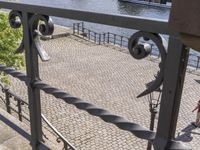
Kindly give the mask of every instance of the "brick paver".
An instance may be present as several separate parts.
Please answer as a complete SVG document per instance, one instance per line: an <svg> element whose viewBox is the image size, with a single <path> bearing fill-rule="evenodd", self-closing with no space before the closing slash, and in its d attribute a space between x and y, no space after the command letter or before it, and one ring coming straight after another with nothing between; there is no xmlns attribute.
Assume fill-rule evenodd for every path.
<svg viewBox="0 0 200 150"><path fill-rule="evenodd" d="M43 42L44 46L51 58L50 62L40 62L41 79L52 85L60 88L75 96L79 97L100 107L107 109L116 114L123 116L129 120L140 124L146 127L149 127L150 114L149 112L147 96L137 99L136 96L145 89L145 84L154 79L154 74L156 74L158 70L158 64L148 60L135 60L128 54L120 52L109 47L98 45L96 45L86 41L80 41L79 38L72 36ZM146 141L136 138L130 133L123 131L112 125L104 122L100 119L92 116L85 112L65 103L62 100L53 98L54 97L41 92L42 104L42 111L51 122L77 149L86 150L144 150L146 147ZM200 141L200 130L192 127L190 123L195 120L196 114L191 112L200 96L199 91L199 84L194 80L200 80L199 76L187 73L184 88L180 111L180 115L177 128L177 139L185 142L192 147L193 150L198 150ZM14 86L11 88L26 99L27 99L25 85L13 79Z"/></svg>

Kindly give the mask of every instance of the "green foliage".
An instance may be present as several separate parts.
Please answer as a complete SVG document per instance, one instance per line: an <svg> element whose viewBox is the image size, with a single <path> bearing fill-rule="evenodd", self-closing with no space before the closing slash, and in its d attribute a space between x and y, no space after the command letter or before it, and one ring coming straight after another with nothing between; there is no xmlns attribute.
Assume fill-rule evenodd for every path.
<svg viewBox="0 0 200 150"><path fill-rule="evenodd" d="M7 13L0 12L0 64L6 64L4 65L15 67L13 68L19 69L23 67L24 65L24 56L21 54L15 54L15 51L18 47L22 39L22 29L15 29L11 28L9 22ZM1 79L2 80L7 83L9 81L5 74L1 73L0 75Z"/></svg>

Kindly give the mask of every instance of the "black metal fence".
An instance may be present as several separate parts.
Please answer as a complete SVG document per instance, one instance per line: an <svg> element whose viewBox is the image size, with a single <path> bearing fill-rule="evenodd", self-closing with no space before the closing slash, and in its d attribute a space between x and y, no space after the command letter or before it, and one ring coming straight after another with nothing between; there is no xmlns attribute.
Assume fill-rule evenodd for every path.
<svg viewBox="0 0 200 150"><path fill-rule="evenodd" d="M17 114L19 120L22 121L24 120L22 119L24 119L29 122L30 120L27 113L28 113L27 111L25 112L22 107L26 107L26 109L29 109L29 107L28 103L23 100L9 89L10 88L4 87L2 85L1 83L2 92L5 94L5 97L1 97L1 100L5 103L6 109L8 113L12 114L13 111L16 115Z"/></svg>
<svg viewBox="0 0 200 150"><path fill-rule="evenodd" d="M200 63L199 65L200 61L200 56L197 56L193 54L190 54L189 56L188 65L196 69L197 71L200 67L200 65L199 67Z"/></svg>
<svg viewBox="0 0 200 150"><path fill-rule="evenodd" d="M105 44L107 43L115 45L122 47L126 47L127 49L128 45L128 42L129 38L121 35L115 34L110 32L104 33L98 33L89 29L85 28L84 23L85 22L80 22L78 23L73 23L73 34L75 34L79 35L83 38L90 40L100 45L101 44Z"/></svg>
<svg viewBox="0 0 200 150"><path fill-rule="evenodd" d="M128 37L116 34L110 32L104 33L98 33L89 29L85 28L84 23L85 22L79 22L77 23L73 23L73 32L74 36L76 34L80 36L85 39L91 40L91 41L96 43L100 45L101 44L112 44L116 46L125 47L123 48L128 48L128 42L130 37ZM190 54L188 64L188 66L192 67L197 70L200 68L200 64L199 66L200 60L200 56L194 55L195 54ZM160 54L158 49L155 47L153 43L149 43L151 46L152 51L151 51L150 55L154 56L155 57L160 58ZM145 42L144 40L143 42Z"/></svg>
<svg viewBox="0 0 200 150"><path fill-rule="evenodd" d="M29 108L29 104L19 96L17 95L13 92L7 87L0 83L0 85L2 93L4 93L4 97L3 95L0 97L3 103L5 104L7 112L10 114L14 114L12 113L14 112L16 116L17 115L19 120L22 122L28 123L28 125L30 125ZM55 136L57 142L60 143L62 140L63 144L63 149L68 150L76 150L64 136L58 131L56 129L48 120L43 114L41 114L41 118L42 120L45 124L42 124L43 127ZM49 140L45 133L43 131L42 133L44 138L43 139ZM46 141L44 140L43 140L44 142ZM44 125L46 124L46 126Z"/></svg>
<svg viewBox="0 0 200 150"><path fill-rule="evenodd" d="M29 113L31 133L31 145L33 150L44 149L44 144L42 130L41 107L40 90L62 100L67 103L73 105L79 109L86 111L93 116L97 116L104 121L115 125L120 129L127 131L139 138L150 141L153 145L155 150L177 149L186 150L190 149L182 143L174 140L175 133L180 104L183 85L188 57L188 50L174 34L170 32L167 21L149 19L130 16L97 13L84 11L31 5L10 2L0 1L0 8L9 9L14 10L10 12L9 19L12 28L16 28L23 27L23 39L20 48L20 52L25 49L26 67L26 75L14 69L1 64L0 67L0 71L4 72L26 83L28 89ZM136 123L131 122L104 109L98 107L73 96L68 93L47 84L40 79L38 65L38 54L44 61L48 60L47 53L40 47L39 34L46 35L52 35L54 27L49 16L53 16L90 22L126 28L134 29L139 31L133 34L129 40L129 45L128 45L130 53L134 58L139 59L146 57L149 53L149 47L138 43L138 39L142 37L146 39L151 39L158 46L161 56L160 70L155 81L151 86L138 96L139 97L143 96L152 92L163 84L163 88L158 122L157 131L155 132L148 129ZM165 49L160 34L166 34L170 36L169 41L168 50ZM93 36L97 40L101 41L102 37ZM113 38L116 44L116 34ZM109 34L109 42L110 40L111 35Z"/></svg>

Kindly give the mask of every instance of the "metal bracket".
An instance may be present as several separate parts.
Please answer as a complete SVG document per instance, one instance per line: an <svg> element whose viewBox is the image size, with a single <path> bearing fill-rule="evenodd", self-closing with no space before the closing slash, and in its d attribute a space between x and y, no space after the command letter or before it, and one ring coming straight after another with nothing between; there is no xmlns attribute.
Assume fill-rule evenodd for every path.
<svg viewBox="0 0 200 150"><path fill-rule="evenodd" d="M34 43L37 51L42 61L46 61L50 60L50 56L48 54L42 46L40 39L40 35L41 36L39 32L40 31L35 30L36 35L35 35L34 39Z"/></svg>
<svg viewBox="0 0 200 150"><path fill-rule="evenodd" d="M155 43L158 48L159 51L161 55L161 61L159 65L160 70L157 75L156 79L147 89L137 96L137 98L144 96L154 91L159 88L162 84L164 77L164 73L165 59L167 54L166 51L167 45L165 41L163 39L159 34L152 33L148 32L140 31L135 33L130 37L129 42L129 46L128 44L129 51L132 56L137 59L141 59L147 57L150 53L150 52L149 48L141 47L140 45L138 48L139 43L139 39L142 38L147 41L147 40L151 40Z"/></svg>

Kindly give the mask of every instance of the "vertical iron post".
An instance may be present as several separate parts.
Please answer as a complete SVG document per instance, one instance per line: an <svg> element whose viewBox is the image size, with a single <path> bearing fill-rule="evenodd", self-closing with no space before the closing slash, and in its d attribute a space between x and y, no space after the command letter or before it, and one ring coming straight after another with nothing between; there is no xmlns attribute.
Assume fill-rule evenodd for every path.
<svg viewBox="0 0 200 150"><path fill-rule="evenodd" d="M167 0L160 0L161 5L162 4L166 4Z"/></svg>
<svg viewBox="0 0 200 150"><path fill-rule="evenodd" d="M121 41L120 45L122 48L123 36L121 36L121 37Z"/></svg>
<svg viewBox="0 0 200 150"><path fill-rule="evenodd" d="M84 32L84 22L81 22L81 28L83 34Z"/></svg>
<svg viewBox="0 0 200 150"><path fill-rule="evenodd" d="M110 33L108 31L108 36L107 43L109 43L110 39Z"/></svg>
<svg viewBox="0 0 200 150"><path fill-rule="evenodd" d="M32 33L30 25L30 21L32 14L25 12L22 13L23 28L24 44L25 50L26 66L26 70L27 76L29 79L30 80L28 84L28 95L30 111L30 116L31 136L31 140L32 150L39 150L40 141L42 141L42 130L41 113L40 94L40 93L39 89L38 89L33 86L33 82L35 82L35 80L39 79L38 57L38 54L36 50L33 45L33 40Z"/></svg>
<svg viewBox="0 0 200 150"><path fill-rule="evenodd" d="M6 105L6 109L9 114L11 114L10 101L10 95L8 91L9 90L6 86L4 89L5 95Z"/></svg>
<svg viewBox="0 0 200 150"><path fill-rule="evenodd" d="M151 116L150 121L151 119L150 126L150 130L154 131L152 130L154 130L154 126L155 118L157 112L155 111L153 112L151 112ZM148 140L147 150L151 150L152 148L152 143L149 141Z"/></svg>
<svg viewBox="0 0 200 150"><path fill-rule="evenodd" d="M99 46L101 43L101 34L99 34Z"/></svg>
<svg viewBox="0 0 200 150"><path fill-rule="evenodd" d="M196 57L198 58L197 63L196 69L197 71L199 67L200 57L198 56Z"/></svg>
<svg viewBox="0 0 200 150"><path fill-rule="evenodd" d="M116 34L114 34L114 46L116 43Z"/></svg>
<svg viewBox="0 0 200 150"><path fill-rule="evenodd" d="M97 33L95 32L94 33L94 37L95 39L94 40L96 44L96 37Z"/></svg>
<svg viewBox="0 0 200 150"><path fill-rule="evenodd" d="M103 41L105 45L105 42L106 34L104 32L103 37Z"/></svg>
<svg viewBox="0 0 200 150"><path fill-rule="evenodd" d="M149 110L151 114L150 123L150 130L153 131L154 131L155 118L157 113L158 113L158 109L160 101L161 92L162 92L161 88L159 88L155 91L150 93L148 98L149 100ZM147 150L151 150L152 148L152 141L148 141ZM151 82L146 85L147 87L155 81L153 81Z"/></svg>
<svg viewBox="0 0 200 150"><path fill-rule="evenodd" d="M85 28L82 28L82 34L83 40L86 35L87 38L87 34L85 32Z"/></svg>
<svg viewBox="0 0 200 150"><path fill-rule="evenodd" d="M79 33L80 23L77 23L77 30L78 28L77 32L79 36Z"/></svg>
<svg viewBox="0 0 200 150"><path fill-rule="evenodd" d="M73 23L73 36L75 33L75 23Z"/></svg>
<svg viewBox="0 0 200 150"><path fill-rule="evenodd" d="M17 103L18 111L18 116L20 121L22 121L22 115L21 104L21 100L20 99L16 99Z"/></svg>
<svg viewBox="0 0 200 150"><path fill-rule="evenodd" d="M91 31L89 29L88 32L88 37L90 41L90 35Z"/></svg>
<svg viewBox="0 0 200 150"><path fill-rule="evenodd" d="M156 137L153 144L155 150L167 150L171 146L171 142L174 138L177 124L177 120L179 111L181 98L185 76L186 69L189 55L189 50L185 48L185 47L181 42L180 40L174 37L170 37L169 40L168 52L165 63L164 79L163 84L163 90L160 109Z"/></svg>

